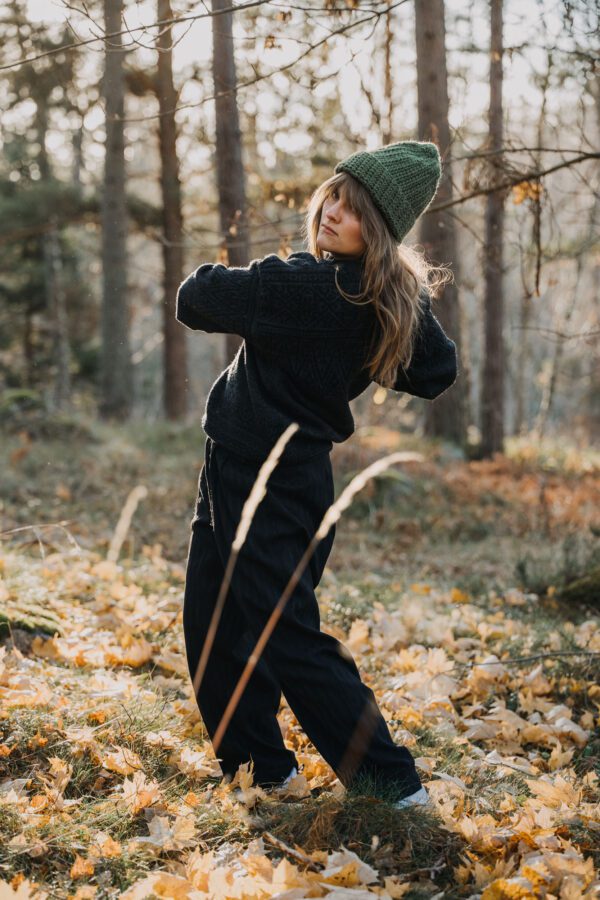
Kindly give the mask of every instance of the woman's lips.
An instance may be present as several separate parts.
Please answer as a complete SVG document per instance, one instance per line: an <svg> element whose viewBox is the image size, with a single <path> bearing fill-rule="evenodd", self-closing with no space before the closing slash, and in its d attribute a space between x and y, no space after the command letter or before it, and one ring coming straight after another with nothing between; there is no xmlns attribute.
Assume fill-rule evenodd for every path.
<svg viewBox="0 0 600 900"><path fill-rule="evenodd" d="M323 224L320 226L324 229L323 230L330 234L335 235L336 235L336 232L335 232L327 226Z"/></svg>

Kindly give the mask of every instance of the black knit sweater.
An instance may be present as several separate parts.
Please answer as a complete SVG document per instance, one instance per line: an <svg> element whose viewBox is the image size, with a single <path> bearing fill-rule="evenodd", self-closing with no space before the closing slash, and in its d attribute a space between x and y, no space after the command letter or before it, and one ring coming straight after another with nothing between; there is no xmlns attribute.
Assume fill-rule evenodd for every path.
<svg viewBox="0 0 600 900"><path fill-rule="evenodd" d="M284 260L274 254L253 261L245 268L206 263L201 265L180 284L176 304L176 319L193 330L239 334L244 340L233 360L211 386L202 420L203 430L216 442L247 459L262 463L283 431L294 421L300 426L287 444L279 464L299 462L331 450L333 442L343 442L355 431L349 402L365 390L372 380L365 368L368 348L377 322L373 306L352 304L341 296L335 285L335 267L341 287L351 295L359 292L363 258L341 257L321 260L301 250ZM423 315L410 366L403 372L399 367L394 389L432 400L454 383L457 376L456 344L447 337L431 310L429 294L422 293Z"/></svg>

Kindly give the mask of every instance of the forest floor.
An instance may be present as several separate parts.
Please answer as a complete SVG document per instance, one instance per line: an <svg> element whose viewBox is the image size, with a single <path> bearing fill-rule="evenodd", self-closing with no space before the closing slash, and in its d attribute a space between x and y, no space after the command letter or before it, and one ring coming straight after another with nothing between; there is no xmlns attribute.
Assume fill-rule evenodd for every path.
<svg viewBox="0 0 600 900"><path fill-rule="evenodd" d="M189 530L204 447L200 426L79 424L54 420L1 433L3 482L0 509L0 898L49 898L220 898L300 900L305 897L350 898L592 898L600 892L600 598L589 577L600 568L600 458L559 443L555 446L509 441L507 453L490 461L461 461L442 446L380 429L362 429L332 453L337 496L366 465L395 450L418 451L423 459L394 465L361 488L337 525L335 543L318 590L323 628L343 641L375 694L396 742L410 748L434 806L396 810L377 792L346 791L303 732L284 699L279 716L283 736L303 767L286 794L261 791L243 767L232 784L220 785L220 769L195 705L184 654L181 608ZM116 527L128 497L133 504L131 522L121 531Z"/></svg>

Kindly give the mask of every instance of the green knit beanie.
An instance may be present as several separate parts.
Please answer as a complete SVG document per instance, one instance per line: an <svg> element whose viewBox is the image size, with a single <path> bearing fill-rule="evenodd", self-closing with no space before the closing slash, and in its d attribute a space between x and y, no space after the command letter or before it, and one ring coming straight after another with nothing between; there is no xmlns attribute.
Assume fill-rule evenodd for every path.
<svg viewBox="0 0 600 900"><path fill-rule="evenodd" d="M334 173L345 171L352 175L366 188L383 217L397 242L401 242L419 217L430 204L437 190L441 176L441 160L437 146L433 142L404 141L384 146L373 151L358 151L337 164Z"/></svg>

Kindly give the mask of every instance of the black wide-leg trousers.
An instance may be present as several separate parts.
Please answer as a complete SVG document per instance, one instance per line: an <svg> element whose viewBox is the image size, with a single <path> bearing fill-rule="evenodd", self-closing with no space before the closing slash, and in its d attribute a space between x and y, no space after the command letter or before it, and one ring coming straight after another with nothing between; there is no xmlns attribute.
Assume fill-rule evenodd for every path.
<svg viewBox="0 0 600 900"><path fill-rule="evenodd" d="M331 635L321 631L319 605L315 594L335 537L335 524L315 551L286 604L245 689L216 752L224 774L234 774L240 764L253 760L255 783L264 786L283 780L298 763L294 753L285 746L277 718L282 692L304 732L346 787L365 774L378 785L391 786L398 800L422 786L410 751L394 743L371 689L363 683L350 651ZM267 491L257 509L238 557L207 665L196 698L204 724L212 739L249 657L273 609L327 510L334 500L334 484L329 452L302 463L278 465L268 478ZM260 467L207 438L190 538L184 599L183 622L187 659L191 679L196 671L242 510Z"/></svg>

